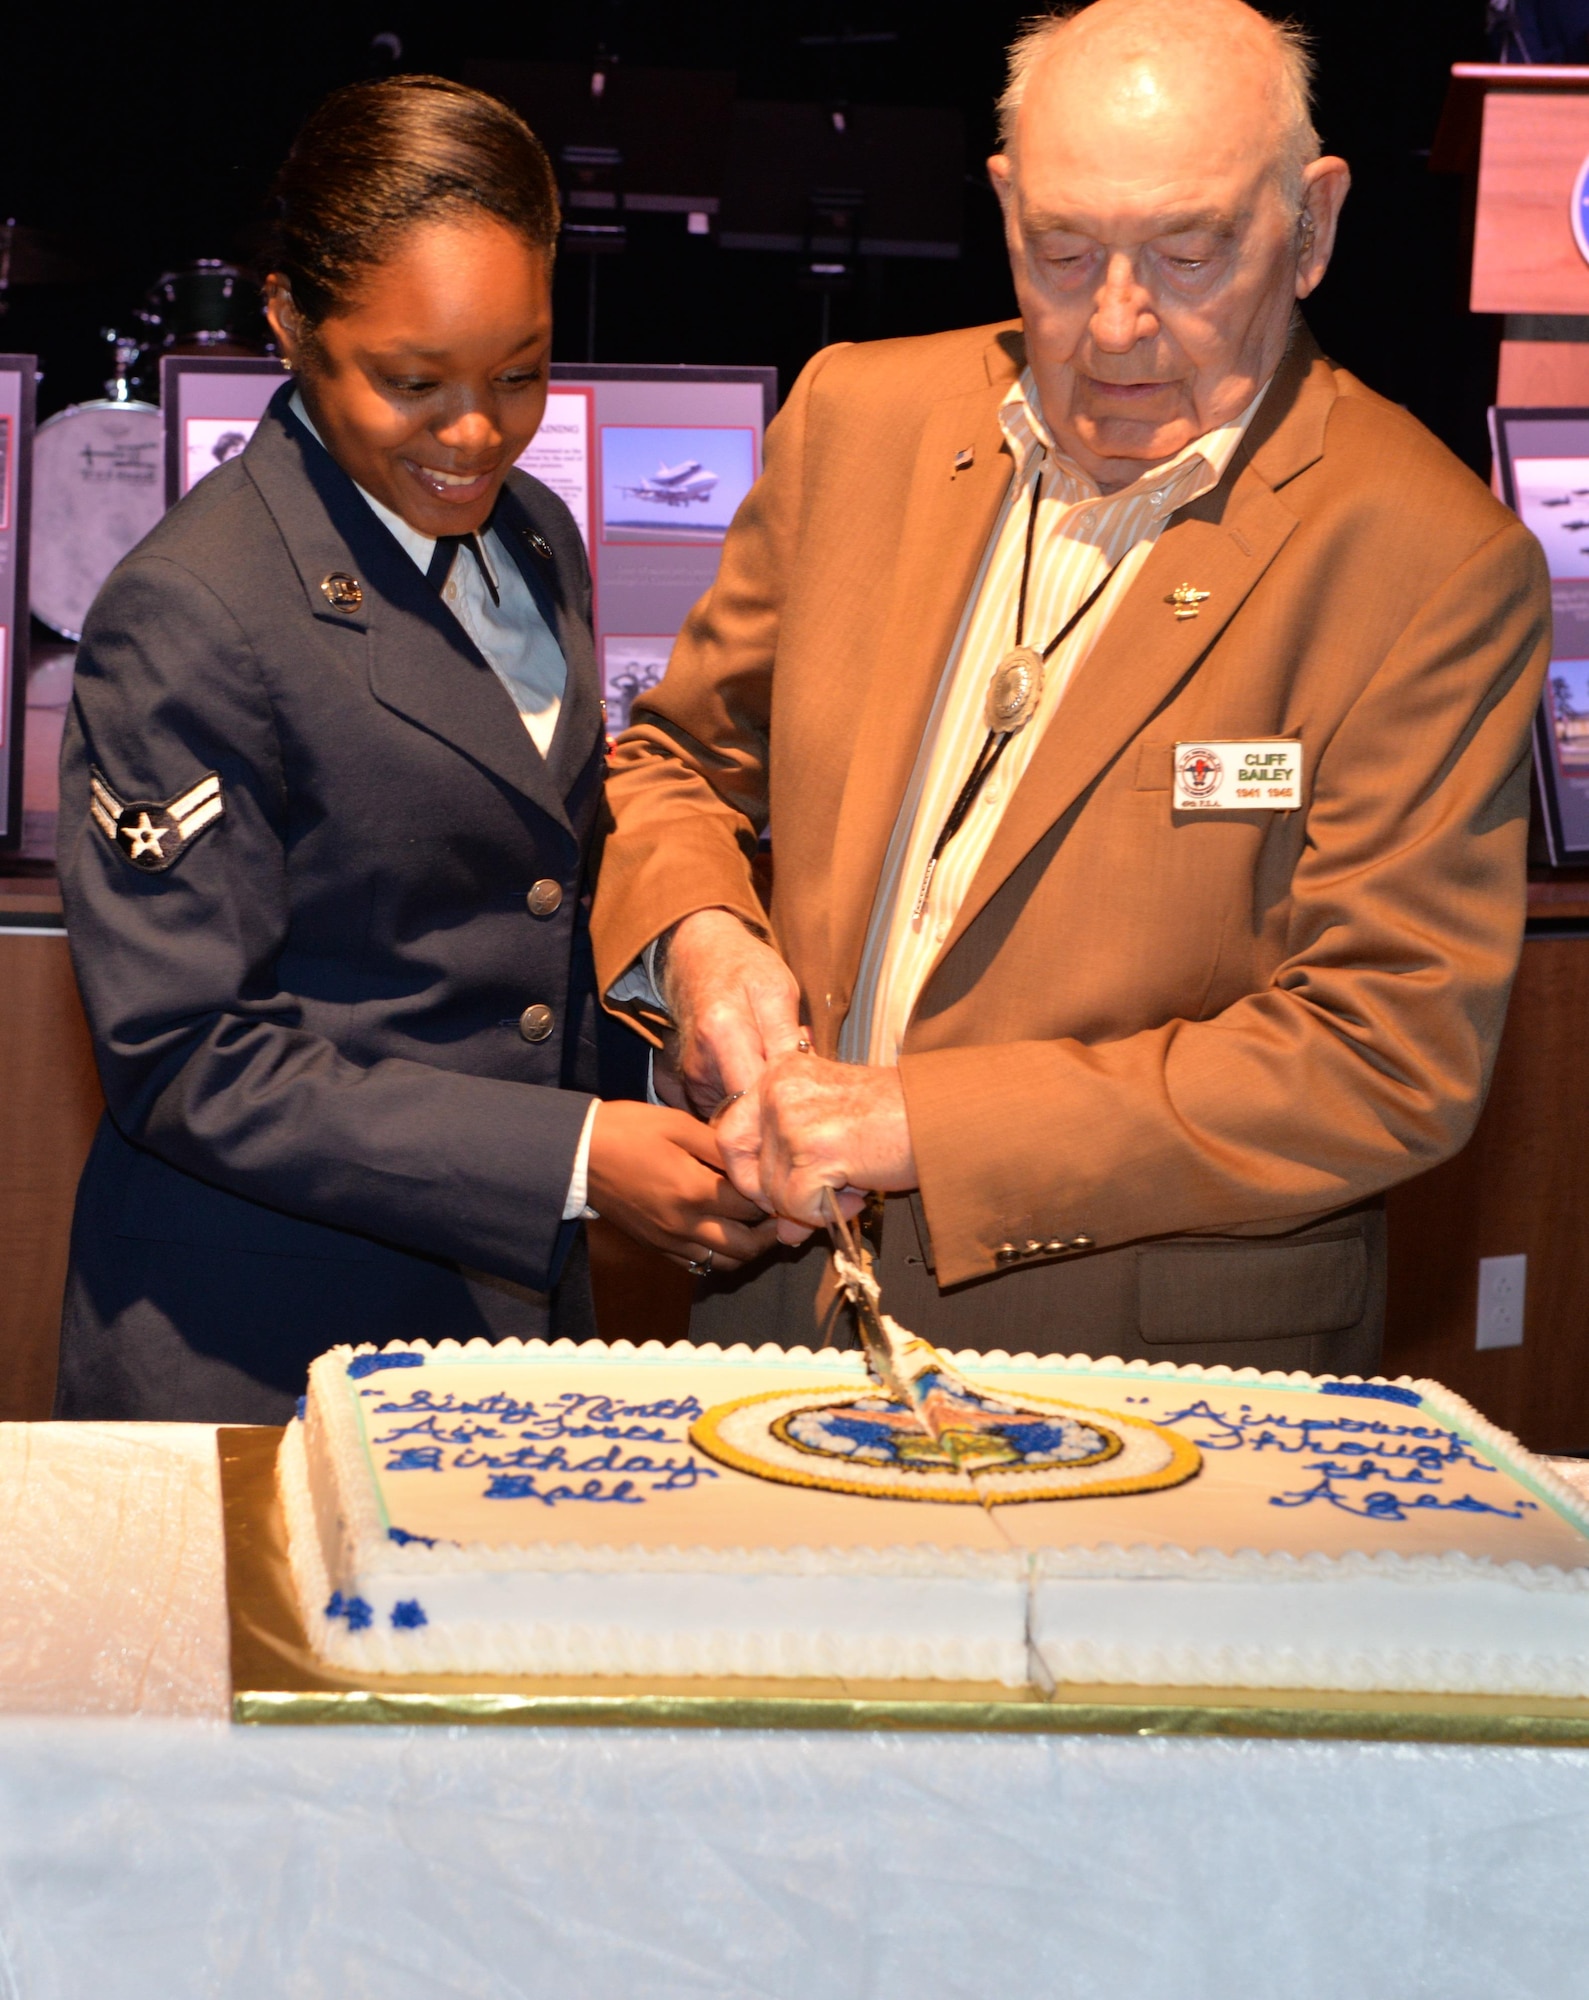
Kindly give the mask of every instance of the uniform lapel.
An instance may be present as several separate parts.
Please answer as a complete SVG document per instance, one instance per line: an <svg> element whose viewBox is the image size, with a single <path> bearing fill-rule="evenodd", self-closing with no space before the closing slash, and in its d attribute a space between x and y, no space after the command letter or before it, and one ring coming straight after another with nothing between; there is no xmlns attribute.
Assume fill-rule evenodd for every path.
<svg viewBox="0 0 1589 2000"><path fill-rule="evenodd" d="M997 416L1003 395L1018 371L999 359L989 364L990 386L935 404L924 424L898 541L902 553L888 621L889 649L876 659L857 730L835 835L834 854L843 860L831 877L830 960L836 982L848 991L854 981L891 834L905 794L954 634L975 578L1013 469ZM970 465L956 470L956 458L971 452Z"/></svg>
<svg viewBox="0 0 1589 2000"><path fill-rule="evenodd" d="M1297 516L1273 491L1322 450L1323 423L1335 384L1305 333L1278 373L1270 396L1220 486L1181 513L1165 530L1093 650L1075 674L1009 805L966 895L938 962L950 951L1010 874L1197 667L1297 526ZM1177 619L1170 595L1182 583L1208 593L1194 618Z"/></svg>
<svg viewBox="0 0 1589 2000"><path fill-rule="evenodd" d="M563 795L529 737L507 692L413 562L391 537L332 458L289 413L290 384L278 393L245 452L245 465L275 519L316 620L367 632L369 684L380 704L452 746L568 829ZM338 610L321 587L325 577L352 576L360 586L358 606Z"/></svg>

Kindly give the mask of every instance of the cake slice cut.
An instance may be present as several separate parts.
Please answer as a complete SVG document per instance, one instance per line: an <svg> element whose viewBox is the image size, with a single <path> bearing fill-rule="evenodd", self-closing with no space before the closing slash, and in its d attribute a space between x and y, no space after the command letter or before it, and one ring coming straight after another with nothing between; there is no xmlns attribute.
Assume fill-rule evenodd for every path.
<svg viewBox="0 0 1589 2000"><path fill-rule="evenodd" d="M940 1444L869 1378L858 1354L699 1346L481 1342L335 1349L314 1362L302 1415L285 1433L278 1470L293 1574L311 1646L351 1673L708 1676L1369 1689L1589 1696L1589 1510L1570 1486L1448 1391L1431 1382L1368 1382L1091 1359L959 1354L940 1385Z"/></svg>

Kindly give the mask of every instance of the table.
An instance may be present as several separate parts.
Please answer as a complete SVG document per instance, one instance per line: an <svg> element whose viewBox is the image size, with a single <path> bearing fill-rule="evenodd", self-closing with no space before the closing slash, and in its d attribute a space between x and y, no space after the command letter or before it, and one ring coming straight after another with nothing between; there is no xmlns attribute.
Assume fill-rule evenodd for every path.
<svg viewBox="0 0 1589 2000"><path fill-rule="evenodd" d="M1577 1991L1589 1945L1578 1845L1589 1838L1589 1751L1364 1744L589 1729L243 1729L230 1726L215 1437L202 1425L0 1425L0 2000L186 2000L186 1996L471 1996L647 2000L900 2000L977 1994L1315 2000L1494 2000Z"/></svg>

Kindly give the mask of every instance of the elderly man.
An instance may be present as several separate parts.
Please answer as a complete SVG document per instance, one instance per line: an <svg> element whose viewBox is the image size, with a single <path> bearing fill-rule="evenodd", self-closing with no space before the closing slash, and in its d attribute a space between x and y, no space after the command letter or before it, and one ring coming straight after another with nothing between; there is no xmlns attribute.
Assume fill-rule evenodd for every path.
<svg viewBox="0 0 1589 2000"><path fill-rule="evenodd" d="M1384 1189L1457 1150L1481 1107L1521 940L1529 728L1547 651L1548 587L1533 540L1425 430L1322 357L1296 312L1325 274L1349 177L1344 161L1318 155L1300 41L1237 0L1099 0L1032 28L1013 49L996 182L1022 315L1019 325L824 351L805 370L768 439L767 470L729 533L720 573L618 749L594 935L608 998L670 1052L658 1073L718 1124L731 1175L802 1243L825 1188L882 1191L880 1277L895 1317L940 1343L1337 1371L1372 1368L1381 1346ZM809 1340L821 1304L819 1241L704 1290L697 1336ZM749 863L770 820L776 889L764 912Z"/></svg>

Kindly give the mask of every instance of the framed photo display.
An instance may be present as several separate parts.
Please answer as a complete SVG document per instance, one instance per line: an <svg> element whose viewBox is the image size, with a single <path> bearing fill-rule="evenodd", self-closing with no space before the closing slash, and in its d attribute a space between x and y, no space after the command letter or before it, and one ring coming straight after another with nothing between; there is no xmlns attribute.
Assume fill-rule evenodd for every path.
<svg viewBox="0 0 1589 2000"><path fill-rule="evenodd" d="M33 355L0 354L0 848L14 848L21 841L23 808L23 735L26 714L29 616L28 571L31 485L37 363Z"/></svg>
<svg viewBox="0 0 1589 2000"><path fill-rule="evenodd" d="M1589 863L1589 408L1497 408L1492 411L1492 431L1503 497L1542 544L1550 574L1554 625L1553 652L1535 725L1535 761L1549 859L1553 865Z"/></svg>
<svg viewBox="0 0 1589 2000"><path fill-rule="evenodd" d="M279 360L241 356L166 356L161 359L161 407L164 420L166 506L172 506L207 474L243 449L285 375Z"/></svg>
<svg viewBox="0 0 1589 2000"><path fill-rule="evenodd" d="M770 367L553 363L545 421L518 463L567 501L586 543L594 583L594 625L610 734L628 725L632 701L662 677L673 641L689 610L715 579L727 524L760 470L763 433L776 408L776 371Z"/></svg>

